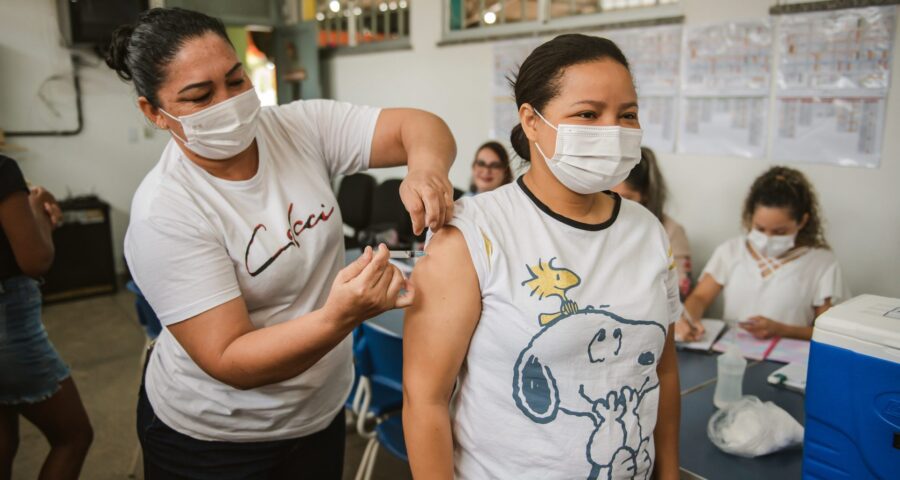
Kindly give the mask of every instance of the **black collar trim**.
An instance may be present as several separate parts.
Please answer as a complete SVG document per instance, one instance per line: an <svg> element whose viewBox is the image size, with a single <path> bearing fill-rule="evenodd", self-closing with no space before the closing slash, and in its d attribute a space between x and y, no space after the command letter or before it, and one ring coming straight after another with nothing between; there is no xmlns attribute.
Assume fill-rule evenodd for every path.
<svg viewBox="0 0 900 480"><path fill-rule="evenodd" d="M546 214L559 221L565 224L582 230L591 231L598 231L603 230L611 226L617 220L621 205L621 198L617 193L610 191L602 192L611 196L615 202L612 214L609 219L601 223L595 224L584 223L569 218L555 212L537 198L524 183L524 175L517 178L517 184L522 190L537 207Z"/></svg>

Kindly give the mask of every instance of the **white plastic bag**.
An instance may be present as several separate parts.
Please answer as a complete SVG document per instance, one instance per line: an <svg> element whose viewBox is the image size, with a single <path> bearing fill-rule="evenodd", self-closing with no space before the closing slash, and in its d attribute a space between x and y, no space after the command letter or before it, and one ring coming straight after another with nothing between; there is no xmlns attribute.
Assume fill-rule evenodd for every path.
<svg viewBox="0 0 900 480"><path fill-rule="evenodd" d="M746 396L713 414L708 423L708 435L713 444L724 452L748 458L764 455L801 443L803 439L804 429L793 417L784 410L771 402L763 402L756 396Z"/></svg>

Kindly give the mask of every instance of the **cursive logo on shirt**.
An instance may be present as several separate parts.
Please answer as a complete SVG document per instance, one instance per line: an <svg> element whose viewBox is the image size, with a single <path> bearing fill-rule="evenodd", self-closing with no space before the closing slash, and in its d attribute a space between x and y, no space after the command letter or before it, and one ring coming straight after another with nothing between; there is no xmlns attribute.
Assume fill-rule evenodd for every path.
<svg viewBox="0 0 900 480"><path fill-rule="evenodd" d="M326 212L326 208L324 204L320 204L322 210L317 214L309 214L305 221L301 220L292 221L293 203L288 206L287 217L289 227L285 230L288 242L281 247L264 262L261 266L254 270L249 264L249 257L252 246L260 230L267 231L266 224L258 224L254 228L245 252L245 267L248 273L251 277L255 277L264 271L283 253L291 247L299 247L300 243L299 238L302 233L315 227L322 222L327 222L331 217L335 210L333 206Z"/></svg>

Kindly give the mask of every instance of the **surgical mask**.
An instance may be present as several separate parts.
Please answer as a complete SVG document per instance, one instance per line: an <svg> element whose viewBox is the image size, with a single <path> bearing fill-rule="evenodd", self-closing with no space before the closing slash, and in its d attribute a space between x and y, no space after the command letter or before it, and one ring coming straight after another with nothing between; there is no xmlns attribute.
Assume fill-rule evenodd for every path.
<svg viewBox="0 0 900 480"><path fill-rule="evenodd" d="M561 124L557 127L551 124L535 109L535 113L549 126L557 131L555 152L552 158L548 158L536 141L535 146L546 162L549 169L560 182L569 189L580 194L592 194L607 190L625 180L630 172L641 159L641 148L642 130L617 126L588 126Z"/></svg>
<svg viewBox="0 0 900 480"><path fill-rule="evenodd" d="M789 235L769 236L753 228L747 235L747 240L758 253L763 256L769 258L777 258L785 254L795 246L796 234Z"/></svg>
<svg viewBox="0 0 900 480"><path fill-rule="evenodd" d="M248 148L256 136L258 118L261 107L259 99L255 91L252 89L193 114L176 117L161 109L163 113L180 123L186 138L181 137L170 130L170 133L183 142L186 147L201 157L213 160L223 160L233 157Z"/></svg>

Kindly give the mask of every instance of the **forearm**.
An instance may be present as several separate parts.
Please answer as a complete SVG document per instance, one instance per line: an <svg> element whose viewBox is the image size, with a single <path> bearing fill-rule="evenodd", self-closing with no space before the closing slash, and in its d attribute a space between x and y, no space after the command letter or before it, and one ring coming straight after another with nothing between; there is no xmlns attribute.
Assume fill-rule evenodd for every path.
<svg viewBox="0 0 900 480"><path fill-rule="evenodd" d="M444 121L435 115L424 111L416 111L405 119L400 129L401 141L406 153L407 165L410 172L422 169L436 169L446 175L449 171L456 154L456 146L455 141L450 130Z"/></svg>
<svg viewBox="0 0 900 480"><path fill-rule="evenodd" d="M783 323L779 323L777 330L777 334L782 337L806 340L810 340L812 338L813 330L813 326L797 326L787 325Z"/></svg>
<svg viewBox="0 0 900 480"><path fill-rule="evenodd" d="M220 356L217 369L217 378L239 389L249 389L279 382L295 377L311 367L345 338L352 330L354 322L344 322L328 310L323 308L281 324L250 331L238 337L227 346Z"/></svg>
<svg viewBox="0 0 900 480"><path fill-rule="evenodd" d="M448 405L443 403L419 403L405 399L403 411L403 417L404 435L406 442L410 466L415 479L440 479L453 480L453 447Z"/></svg>
<svg viewBox="0 0 900 480"><path fill-rule="evenodd" d="M680 401L679 382L677 370L673 372L660 375L660 389L658 418L654 433L656 456L654 471L654 478L658 480L679 479L679 453Z"/></svg>
<svg viewBox="0 0 900 480"><path fill-rule="evenodd" d="M687 317L694 322L699 323L703 316L707 307L703 299L697 297L697 296L692 295L685 299L683 305L686 318Z"/></svg>

